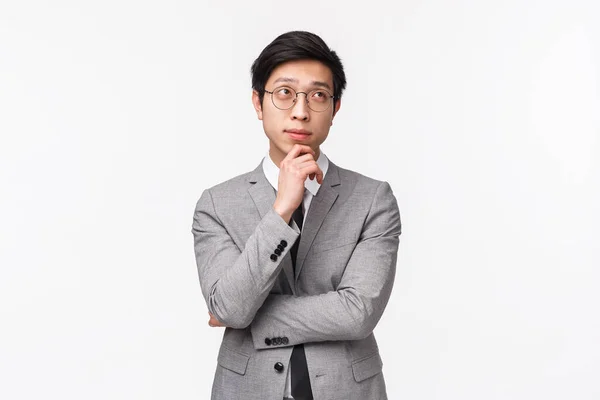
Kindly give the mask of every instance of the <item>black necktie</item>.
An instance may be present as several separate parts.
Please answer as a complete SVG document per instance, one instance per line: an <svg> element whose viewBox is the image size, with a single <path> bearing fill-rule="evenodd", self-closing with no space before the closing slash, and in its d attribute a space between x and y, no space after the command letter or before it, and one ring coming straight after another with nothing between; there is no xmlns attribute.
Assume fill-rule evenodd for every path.
<svg viewBox="0 0 600 400"><path fill-rule="evenodd" d="M303 223L303 207L302 202L297 209L293 213L292 217L298 226L300 230L300 234L297 239L292 246L290 251L294 270L295 271L297 251L298 250L301 234Z"/></svg>
<svg viewBox="0 0 600 400"><path fill-rule="evenodd" d="M294 345L290 361L291 369L291 394L295 400L313 400L312 391L308 371L304 348L303 344ZM294 212L292 217L301 231L303 223L303 216L302 201L299 206ZM296 258L298 248L300 240L300 234L290 250L295 274Z"/></svg>

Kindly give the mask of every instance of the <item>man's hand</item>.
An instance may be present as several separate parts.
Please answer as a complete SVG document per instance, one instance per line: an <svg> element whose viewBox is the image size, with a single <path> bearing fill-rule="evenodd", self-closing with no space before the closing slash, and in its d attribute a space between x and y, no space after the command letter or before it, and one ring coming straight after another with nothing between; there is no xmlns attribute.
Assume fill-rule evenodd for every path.
<svg viewBox="0 0 600 400"><path fill-rule="evenodd" d="M307 177L311 179L316 179L320 185L323 181L323 173L315 160L315 151L306 145L295 144L288 154L281 162L279 168L278 188L277 197L273 206L275 210L286 222L289 222L293 213L302 202L304 193L304 183Z"/></svg>
<svg viewBox="0 0 600 400"><path fill-rule="evenodd" d="M210 318L208 324L212 327L224 327L226 326L219 321L209 312L209 316Z"/></svg>

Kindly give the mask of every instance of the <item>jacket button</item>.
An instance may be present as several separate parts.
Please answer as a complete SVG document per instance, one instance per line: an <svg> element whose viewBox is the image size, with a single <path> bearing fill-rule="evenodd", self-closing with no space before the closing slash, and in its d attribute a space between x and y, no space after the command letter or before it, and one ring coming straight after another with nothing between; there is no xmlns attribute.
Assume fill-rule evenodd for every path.
<svg viewBox="0 0 600 400"><path fill-rule="evenodd" d="M275 249L274 252L276 255L280 256L282 252L280 249Z"/></svg>
<svg viewBox="0 0 600 400"><path fill-rule="evenodd" d="M284 250L284 246L283 246L280 244L278 244L277 247L278 249L283 251Z"/></svg>
<svg viewBox="0 0 600 400"><path fill-rule="evenodd" d="M270 344L272 343L270 338L265 338L265 344L268 346L272 345Z"/></svg>
<svg viewBox="0 0 600 400"><path fill-rule="evenodd" d="M283 364L280 362L278 362L274 364L274 369L278 371L278 372L282 372L284 368Z"/></svg>
<svg viewBox="0 0 600 400"><path fill-rule="evenodd" d="M272 261L276 261L278 257L276 254L271 254L270 258Z"/></svg>
<svg viewBox="0 0 600 400"><path fill-rule="evenodd" d="M280 244L285 248L287 245L287 241L283 240L281 240Z"/></svg>
<svg viewBox="0 0 600 400"><path fill-rule="evenodd" d="M286 345L290 342L289 341L288 337L283 337L282 339L282 343L285 345Z"/></svg>

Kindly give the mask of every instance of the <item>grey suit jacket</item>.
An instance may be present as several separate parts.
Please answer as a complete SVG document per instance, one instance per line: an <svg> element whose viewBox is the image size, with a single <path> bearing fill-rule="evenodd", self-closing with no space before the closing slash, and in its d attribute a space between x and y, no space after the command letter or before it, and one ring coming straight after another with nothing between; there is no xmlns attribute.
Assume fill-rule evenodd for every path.
<svg viewBox="0 0 600 400"><path fill-rule="evenodd" d="M293 346L303 342L315 400L387 400L381 359L373 331L387 304L394 281L401 224L397 202L389 184L337 166L330 160L329 169L307 213L300 239L294 275L290 251L300 232L293 219L288 225L273 209L276 193L265 177L261 163L253 170L204 190L196 206L192 226L195 254L202 293L209 311L226 326L219 351L212 389L212 400L282 400L286 375ZM281 372L273 366L279 362L284 366Z"/></svg>

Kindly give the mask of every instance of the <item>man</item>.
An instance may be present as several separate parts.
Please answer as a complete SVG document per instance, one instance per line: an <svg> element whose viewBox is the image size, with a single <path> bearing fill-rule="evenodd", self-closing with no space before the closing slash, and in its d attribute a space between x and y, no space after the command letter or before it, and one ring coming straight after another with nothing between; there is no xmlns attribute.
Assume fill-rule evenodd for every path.
<svg viewBox="0 0 600 400"><path fill-rule="evenodd" d="M387 399L381 360L373 331L385 308L393 286L401 226L397 202L389 184L337 166L319 150L341 105L341 97L346 81L340 58L318 36L307 32L294 31L281 35L266 47L252 65L252 102L270 143L268 153L255 169L204 190L196 206L192 228L201 289L208 308L210 327L225 327L212 388L212 399L279 400L283 398L307 399L374 400Z"/></svg>

